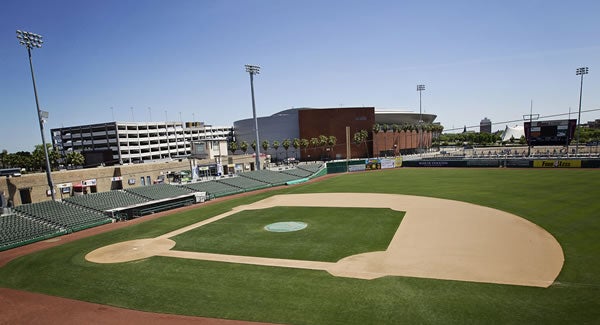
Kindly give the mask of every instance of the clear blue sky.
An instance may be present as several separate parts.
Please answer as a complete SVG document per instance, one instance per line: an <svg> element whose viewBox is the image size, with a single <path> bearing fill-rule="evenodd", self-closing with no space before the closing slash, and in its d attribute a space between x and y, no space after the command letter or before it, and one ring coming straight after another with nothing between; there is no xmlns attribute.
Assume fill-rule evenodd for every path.
<svg viewBox="0 0 600 325"><path fill-rule="evenodd" d="M520 119L529 112L532 99L534 113L545 115L565 113L578 108L579 80L574 71L582 65L591 68L584 82L583 110L600 108L600 1L305 1L177 1L108 0L104 1L0 1L0 149L31 151L40 140L26 49L18 44L14 30L20 29L44 35L44 48L34 50L33 59L41 105L51 115L46 130L55 127L112 121L112 111L118 121L132 121L131 106L136 121L161 120L165 120L165 110L169 120L198 120L214 125L232 125L233 121L252 117L249 80L243 64L261 65L261 74L254 79L258 116L264 116L292 107L374 106L378 108L420 110L416 84L425 84L423 110L438 115L437 120L448 129L476 125L485 116L496 122ZM600 118L600 111L582 114L583 121Z"/></svg>

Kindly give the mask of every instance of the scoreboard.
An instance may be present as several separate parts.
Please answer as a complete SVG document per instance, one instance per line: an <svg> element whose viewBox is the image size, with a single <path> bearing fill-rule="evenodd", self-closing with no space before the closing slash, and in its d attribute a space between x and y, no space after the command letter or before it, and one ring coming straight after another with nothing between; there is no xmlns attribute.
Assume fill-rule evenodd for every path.
<svg viewBox="0 0 600 325"><path fill-rule="evenodd" d="M529 145L533 146L542 145L565 145L573 139L577 123L577 119L570 119L568 120L535 121L529 122L525 122L524 125L525 136Z"/></svg>

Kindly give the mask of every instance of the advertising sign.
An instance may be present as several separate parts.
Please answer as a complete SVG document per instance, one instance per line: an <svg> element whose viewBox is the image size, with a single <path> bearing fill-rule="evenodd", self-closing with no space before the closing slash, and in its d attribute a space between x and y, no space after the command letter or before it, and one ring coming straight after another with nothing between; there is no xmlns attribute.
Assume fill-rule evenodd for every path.
<svg viewBox="0 0 600 325"><path fill-rule="evenodd" d="M85 186L96 186L96 179L88 179L90 180L86 180L82 181L82 185Z"/></svg>
<svg viewBox="0 0 600 325"><path fill-rule="evenodd" d="M385 169L394 168L395 166L395 160L386 158L381 158L380 161L381 169Z"/></svg>
<svg viewBox="0 0 600 325"><path fill-rule="evenodd" d="M533 162L533 166L537 168L580 168L581 166L581 160L536 160Z"/></svg>

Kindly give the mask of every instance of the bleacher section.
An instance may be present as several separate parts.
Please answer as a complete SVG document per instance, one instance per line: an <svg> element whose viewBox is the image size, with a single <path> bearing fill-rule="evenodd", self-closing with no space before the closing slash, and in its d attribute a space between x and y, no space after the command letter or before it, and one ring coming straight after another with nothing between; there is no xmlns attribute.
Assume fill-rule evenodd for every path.
<svg viewBox="0 0 600 325"><path fill-rule="evenodd" d="M33 242L57 236L66 232L46 223L33 220L18 214L10 214L12 215L0 216L0 251L27 244Z"/></svg>
<svg viewBox="0 0 600 325"><path fill-rule="evenodd" d="M325 164L321 163L310 163L306 164L298 164L297 167L299 169L305 170L311 172L311 174L313 174L320 170L323 166Z"/></svg>
<svg viewBox="0 0 600 325"><path fill-rule="evenodd" d="M147 186L143 186L134 188L126 189L125 191L144 197L150 200L159 200L178 197L186 195L191 195L194 191L188 188L180 186L176 186L167 184L157 184L155 185Z"/></svg>
<svg viewBox="0 0 600 325"><path fill-rule="evenodd" d="M254 180L267 183L273 185L271 186L276 186L283 185L290 181L297 180L299 177L268 170L258 170L256 171L246 172L239 174L239 176L248 178Z"/></svg>
<svg viewBox="0 0 600 325"><path fill-rule="evenodd" d="M239 188L245 191L251 191L271 187L271 185L265 182L263 182L244 177L234 177L230 178L223 178L216 181L222 183Z"/></svg>
<svg viewBox="0 0 600 325"><path fill-rule="evenodd" d="M132 206L145 203L151 200L128 192L116 190L118 191L112 191L96 193L79 196L75 196L65 199L66 202L85 207L99 211L103 211Z"/></svg>
<svg viewBox="0 0 600 325"><path fill-rule="evenodd" d="M311 176L313 173L309 171L301 169L295 168L293 169L288 169L280 171L279 173L282 173L297 177L298 178L305 178Z"/></svg>
<svg viewBox="0 0 600 325"><path fill-rule="evenodd" d="M244 191L240 188L222 183L215 181L207 181L203 182L191 183L182 185L194 191L201 192L206 192L208 197L213 198L225 196L243 192Z"/></svg>
<svg viewBox="0 0 600 325"><path fill-rule="evenodd" d="M286 169L277 171L269 170L260 170L225 176L208 181L180 185L160 184L69 197L60 202L51 201L15 206L12 215L0 215L0 251L103 224L157 212L204 202L204 197L195 193L204 191L209 199L286 184L301 182L327 172L323 163L302 163L295 166L285 166Z"/></svg>
<svg viewBox="0 0 600 325"><path fill-rule="evenodd" d="M42 202L22 205L13 208L14 210L32 218L36 220L45 221L52 225L58 226L65 229L69 232L76 231L112 222L112 219L102 213L88 209L59 202L53 201Z"/></svg>

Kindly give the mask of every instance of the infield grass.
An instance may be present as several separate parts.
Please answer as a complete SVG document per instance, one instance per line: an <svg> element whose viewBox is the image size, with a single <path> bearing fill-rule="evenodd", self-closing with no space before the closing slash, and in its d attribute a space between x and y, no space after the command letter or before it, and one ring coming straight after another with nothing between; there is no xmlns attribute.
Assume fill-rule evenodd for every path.
<svg viewBox="0 0 600 325"><path fill-rule="evenodd" d="M211 317L294 324L414 324L433 323L446 324L485 323L514 324L595 324L600 318L600 175L599 170L541 169L399 169L341 175L318 182L295 186L272 192L212 204L70 243L16 259L0 269L0 286L14 288L141 310ZM388 277L372 280L337 278L323 271L305 270L158 257L120 264L95 264L83 260L86 253L108 244L139 238L150 238L222 213L238 205L251 203L276 193L367 192L419 195L466 201L507 211L532 221L553 234L564 249L565 264L555 284L548 288L542 288L401 277Z"/></svg>
<svg viewBox="0 0 600 325"><path fill-rule="evenodd" d="M351 208L310 207L273 207L259 210L246 210L172 238L177 243L174 249L179 250L235 255L318 261L335 262L345 257L361 253L386 250L405 213L387 209ZM308 224L307 229L291 232L269 232L263 228L268 224L286 221L299 221Z"/></svg>

